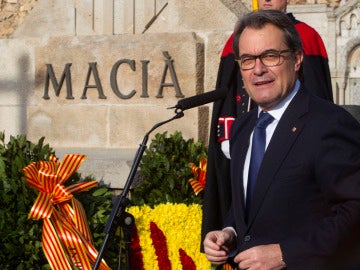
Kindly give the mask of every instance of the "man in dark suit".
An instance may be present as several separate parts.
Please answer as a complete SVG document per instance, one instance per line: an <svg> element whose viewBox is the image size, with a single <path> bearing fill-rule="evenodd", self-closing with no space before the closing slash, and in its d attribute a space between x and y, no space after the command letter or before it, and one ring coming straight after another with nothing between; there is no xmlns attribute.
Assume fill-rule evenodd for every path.
<svg viewBox="0 0 360 270"><path fill-rule="evenodd" d="M310 270L335 269L339 270L360 269L360 123L343 109L336 105L310 94L299 80L302 70L303 53L301 40L294 26L284 13L272 9L249 14L239 21L235 29L233 46L236 58L239 64L245 88L251 99L258 105L248 113L236 119L233 125L230 139L232 204L223 229L209 232L204 239L204 250L208 259L215 264L222 264L230 260L240 269L289 269ZM254 160L260 153L257 122L261 122L262 114L269 118L268 125L261 127L265 136L262 140L264 154L258 162L260 167L254 177Z"/></svg>
<svg viewBox="0 0 360 270"><path fill-rule="evenodd" d="M235 118L247 112L250 106L248 95L244 89L241 76L238 65L234 60L234 52L232 47L233 39L233 35L231 35L225 45L221 57L218 73L216 88L219 91L227 91L227 95L225 99L214 102L210 131L210 135L208 153L208 162L206 180L206 186L204 195L202 229L202 241L207 232L221 228L227 212L231 203L229 174L228 172L230 163L228 157L229 141L231 126ZM327 52L322 39L315 29L307 24L296 19L292 13L287 13L286 11L289 0L258 0L258 8L261 10L270 9L279 10L285 13L291 20L299 34L302 40L304 55L303 65L304 67L304 83L308 90L314 94L329 101L333 101L331 80Z"/></svg>

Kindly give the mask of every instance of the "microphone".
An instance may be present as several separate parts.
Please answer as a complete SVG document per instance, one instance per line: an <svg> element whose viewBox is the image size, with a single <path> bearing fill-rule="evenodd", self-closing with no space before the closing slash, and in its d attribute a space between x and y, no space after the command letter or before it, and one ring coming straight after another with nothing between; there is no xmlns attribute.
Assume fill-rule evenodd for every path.
<svg viewBox="0 0 360 270"><path fill-rule="evenodd" d="M228 92L226 88L221 88L216 90L215 90L204 93L179 100L178 103L173 107L169 107L172 108L176 108L176 110L180 110L182 111L196 107L209 103L225 98Z"/></svg>

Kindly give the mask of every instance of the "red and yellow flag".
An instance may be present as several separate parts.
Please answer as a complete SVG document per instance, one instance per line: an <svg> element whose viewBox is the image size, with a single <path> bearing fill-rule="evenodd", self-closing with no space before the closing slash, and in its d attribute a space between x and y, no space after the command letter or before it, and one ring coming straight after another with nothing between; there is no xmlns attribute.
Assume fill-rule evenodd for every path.
<svg viewBox="0 0 360 270"><path fill-rule="evenodd" d="M91 269L96 260L98 252L93 246L93 242L88 225L85 212L80 202L74 198L73 193L84 191L96 186L99 182L95 181L83 182L67 186L63 185L66 181L80 166L83 161L86 157L83 155L65 155L61 164L55 156L51 156L49 161L44 161L34 162L23 169L27 184L37 189L39 192L38 196L29 214L29 218L37 220L43 219L42 245L45 255L52 269L61 270L70 270L76 267L79 269ZM103 260L98 268L102 270L108 270L110 269Z"/></svg>
<svg viewBox="0 0 360 270"><path fill-rule="evenodd" d="M190 163L189 165L191 169L193 174L194 174L195 178L191 178L189 181L193 189L195 194L198 195L200 191L201 191L205 188L206 180L207 160L206 158L202 157L199 162L199 167L194 164L195 163Z"/></svg>

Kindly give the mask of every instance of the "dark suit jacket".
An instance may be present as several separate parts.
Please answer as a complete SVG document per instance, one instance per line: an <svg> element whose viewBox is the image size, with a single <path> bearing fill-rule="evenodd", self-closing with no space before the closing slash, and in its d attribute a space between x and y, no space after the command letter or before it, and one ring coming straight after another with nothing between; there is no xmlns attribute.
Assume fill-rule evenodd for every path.
<svg viewBox="0 0 360 270"><path fill-rule="evenodd" d="M347 112L338 106L309 94L301 88L282 116L265 153L256 184L248 224L244 221L243 167L250 136L256 121L257 108L237 119L232 128L230 147L231 151L231 166L232 204L225 226L233 226L237 233L237 248L239 252L257 245L279 243L288 269L310 270L329 269L360 269L360 124Z"/></svg>
<svg viewBox="0 0 360 270"><path fill-rule="evenodd" d="M234 52L232 47L233 39L233 35L231 35L225 45L222 54L217 76L216 88L220 91L228 90L227 98L214 102L210 131L206 180L206 187L204 191L203 213L202 224L202 242L208 232L222 228L224 220L231 204L229 173L229 168L230 162L222 153L221 146L218 142L218 123L219 117L238 117L247 112L248 102L248 97L242 84L242 79L238 65L234 60ZM312 91L312 93L327 100L333 101L330 71L326 49L320 35L311 27L305 23L297 20L291 13L287 13L301 37L304 49L304 62L303 60L305 86Z"/></svg>

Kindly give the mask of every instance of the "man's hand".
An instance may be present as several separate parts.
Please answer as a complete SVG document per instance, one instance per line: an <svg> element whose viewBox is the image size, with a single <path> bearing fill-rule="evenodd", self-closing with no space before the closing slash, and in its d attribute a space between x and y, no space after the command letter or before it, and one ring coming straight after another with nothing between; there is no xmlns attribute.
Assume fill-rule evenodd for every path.
<svg viewBox="0 0 360 270"><path fill-rule="evenodd" d="M226 262L228 258L228 254L231 250L231 246L233 246L235 239L235 235L233 231L224 229L226 230L220 231L215 231L209 232L206 236L204 240L204 250L207 258L211 263L216 264L222 264Z"/></svg>
<svg viewBox="0 0 360 270"><path fill-rule="evenodd" d="M240 269L257 270L277 270L285 268L286 265L282 259L282 253L279 244L272 244L268 245L262 245L251 248L244 251L240 253L234 258L234 262L238 265Z"/></svg>

